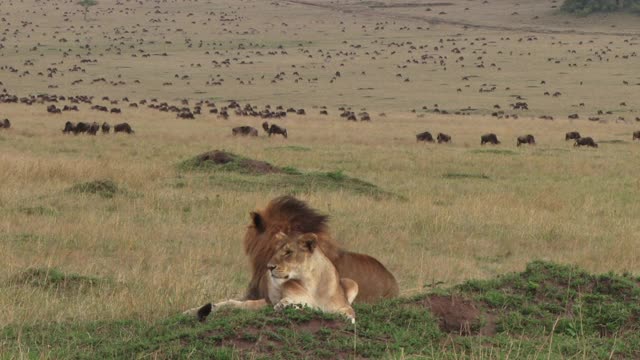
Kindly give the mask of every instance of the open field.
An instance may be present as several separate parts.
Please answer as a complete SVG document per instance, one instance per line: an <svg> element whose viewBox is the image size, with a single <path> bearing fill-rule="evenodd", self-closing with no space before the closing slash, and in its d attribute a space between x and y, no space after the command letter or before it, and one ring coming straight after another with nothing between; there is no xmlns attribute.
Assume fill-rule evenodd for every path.
<svg viewBox="0 0 640 360"><path fill-rule="evenodd" d="M350 352L349 337L336 338L331 348L341 357L396 357L503 358L520 345L527 357L609 357L611 351L623 359L640 357L637 334L638 277L617 278L621 287L603 293L597 286L572 288L564 282L537 298L531 291L514 300L509 286L474 282L521 270L534 259L576 265L592 273L640 273L637 249L640 244L640 142L631 140L640 116L640 24L637 17L613 14L577 19L557 13L552 2L495 0L434 2L262 1L99 2L84 22L81 7L66 1L3 2L0 14L0 89L19 98L42 94L94 96L92 104L78 103L79 112L47 113L48 102L0 103L0 119L9 118L13 127L0 130L0 357L74 358L74 347L92 349L84 357L124 357L133 353L169 358L195 351L201 358L238 356L229 349L203 350L208 345L234 346L241 356L268 357L266 350L246 351L239 342L218 341L219 329L279 319L269 311L254 315L230 313L231 318L200 326L175 315L200 303L241 296L250 277L241 244L250 211L283 194L294 194L330 216L333 236L346 248L376 256L398 277L403 301L355 309L363 314L360 352ZM435 288L436 292L459 293L496 312L497 337L449 338L427 313L406 312L405 302ZM266 120L287 128L289 138L267 137L260 126L264 119L233 113L227 121L204 106L192 121L142 105L165 102L194 111L197 100L212 100L220 110L233 99L263 110L268 105L306 109L306 114ZM194 169L184 165L197 155L217 148L286 169L281 174L252 174L231 167ZM551 328L559 317L577 314L584 290L586 308L596 303L617 304L614 319L586 311L584 332L561 321L561 349L549 345ZM66 121L129 122L135 135L66 135L61 132ZM571 292L558 309L542 309L534 325L529 318L533 304L561 291ZM415 135L426 130L451 134L454 142L444 145L416 143ZM90 339L66 342L65 334L87 334L101 340L101 328L116 339L111 351ZM564 133L576 130L597 140L599 148L574 148ZM387 316L425 324L424 328L375 329ZM371 114L372 122L345 121L338 107ZM232 137L231 128L247 124L260 130L258 138ZM495 132L503 144L480 146L480 134ZM517 135L534 134L538 145L515 147ZM328 356L314 351L284 352L282 358ZM121 108L122 115L90 110L93 104ZM144 337L148 342L130 347L124 333ZM513 289L547 283L530 276ZM298 338L287 349L319 345ZM175 340L181 336L205 339L202 343ZM527 102L529 110L512 109L514 102ZM618 324L603 332L602 323ZM165 336L173 345L162 350Z"/></svg>

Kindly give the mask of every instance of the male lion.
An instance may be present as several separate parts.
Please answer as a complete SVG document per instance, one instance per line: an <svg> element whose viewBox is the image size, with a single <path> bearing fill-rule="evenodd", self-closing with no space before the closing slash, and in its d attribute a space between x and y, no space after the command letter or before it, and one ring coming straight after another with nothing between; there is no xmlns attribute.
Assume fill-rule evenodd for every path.
<svg viewBox="0 0 640 360"><path fill-rule="evenodd" d="M268 297L267 281L268 277L268 263L277 250L278 241L276 234L282 232L286 234L299 233L313 233L317 235L318 246L326 256L335 266L341 278L350 278L358 284L359 290L356 302L361 303L370 303L386 298L396 297L399 293L399 288L395 278L379 261L368 255L350 252L340 248L330 236L327 224L328 217L320 214L302 201L290 196L282 196L272 200L264 210L251 213L252 221L247 230L244 242L245 252L249 257L252 270L252 276L245 300L258 300Z"/></svg>
<svg viewBox="0 0 640 360"><path fill-rule="evenodd" d="M187 314L196 314L200 320L204 320L212 310L224 307L230 307L253 310L260 309L270 304L274 304L274 309L279 310L290 305L300 305L318 309L325 312L341 314L355 323L355 313L351 305L358 292L358 285L352 280L344 278L340 279L336 268L318 246L318 237L313 233L290 235L282 233L275 234L276 252L267 264L268 272L262 279L262 283L267 290L267 296L258 300L227 300L214 305L208 304L198 309L188 310Z"/></svg>

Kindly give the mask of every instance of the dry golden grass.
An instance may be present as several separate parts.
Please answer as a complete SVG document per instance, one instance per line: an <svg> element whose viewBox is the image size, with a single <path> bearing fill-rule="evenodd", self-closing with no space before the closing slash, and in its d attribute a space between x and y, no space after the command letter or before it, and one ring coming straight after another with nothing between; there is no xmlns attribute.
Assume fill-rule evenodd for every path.
<svg viewBox="0 0 640 360"><path fill-rule="evenodd" d="M470 278L481 278L522 268L526 262L539 258L578 264L593 271L637 271L636 249L639 231L637 195L640 185L634 164L639 160L638 144L630 144L631 126L620 124L466 117L390 115L388 120L371 123L347 123L317 118L294 118L281 121L289 130L290 138L234 138L229 133L233 124L212 118L195 121L183 121L141 109L130 119L137 133L133 136L64 136L60 131L60 120L43 112L23 116L23 105L3 106L11 118L23 118L20 128L0 133L0 168L2 214L0 247L5 265L1 280L4 284L30 267L55 267L67 272L114 280L80 295L58 293L31 287L3 285L0 307L2 323L135 317L157 318L204 301L242 295L248 274L240 242L251 210L282 194L277 185L266 191L225 186L235 174L179 171L178 163L208 149L226 149L242 155L308 171L343 171L348 175L369 181L406 199L377 199L344 191L321 190L299 195L332 217L333 233L345 247L371 254L381 259L398 277L404 294L414 293L436 280L451 284ZM74 184L108 178L127 191L110 199L98 195L67 192ZM626 143L604 143L597 149L574 149L562 134L575 128L600 140L622 140ZM425 129L453 134L453 145L416 144L413 134ZM479 135L492 129L504 142L498 147L479 146ZM515 148L516 134L535 132L538 146Z"/></svg>
<svg viewBox="0 0 640 360"><path fill-rule="evenodd" d="M530 32L465 29L450 24L432 25L401 16L406 10L388 9L388 18L282 2L278 5L259 1L173 2L156 5L165 13L154 14L155 2L140 4L102 1L85 24L76 6L65 2L14 2L3 6L13 30L25 19L39 25L35 30L6 35L0 66L15 66L19 71L0 70L2 87L21 96L38 93L89 94L99 97L142 99L154 97L174 103L179 98L226 100L307 108L308 114L276 121L287 128L291 138L233 138L231 127L246 124L259 128L260 119L234 117L228 122L207 114L194 121L177 120L174 114L124 107L122 116L93 112L84 104L78 114L46 115L44 104L24 105L0 104L0 117L12 119L13 129L0 132L0 324L89 319L160 318L206 301L241 295L249 277L240 242L251 210L288 191L261 178L217 172L183 172L177 164L207 150L219 149L305 171L341 171L403 197L379 199L345 190L336 191L319 187L297 194L330 216L333 233L344 247L376 256L397 275L404 295L423 290L425 286L442 280L446 285L521 269L529 260L542 259L577 264L591 271L640 271L637 256L640 203L640 145L631 143L632 120L637 114L637 57L621 58L633 51L636 38L607 34L574 35L556 19L548 20L568 34L535 34L539 40L518 42ZM11 280L31 268L51 268L108 280L80 294L14 284ZM136 136L65 136L60 131L65 121L130 122L136 131ZM124 190L112 198L68 192L73 185L101 179L110 179ZM488 117L494 103L507 111L515 93L524 96L532 109L515 120ZM366 108L373 114L373 123L351 123L338 119L338 105ZM573 129L602 142L599 149L574 149L563 134ZM414 134L427 130L453 135L453 145L416 144ZM472 116L437 115L419 110L425 105L432 111L434 103L451 112L469 106L479 110ZM538 146L515 148L515 136L534 133ZM479 135L495 131L503 145L480 147ZM583 120L600 109L614 111L605 124ZM637 22L623 20L614 31L637 32ZM608 60L587 62L594 52L609 47ZM427 64L402 67L425 52L432 56ZM91 80L103 76L109 81L126 80L126 85L91 84ZM220 73L226 82L215 88L203 84ZM141 58L140 47L153 54L168 52L168 57ZM53 66L65 74L46 78L46 68ZM219 22L223 14L243 17L237 22ZM564 118L571 112L580 112L582 120L570 122ZM320 105L328 105L330 117L317 117ZM463 49L464 62L456 63L455 47ZM281 70L287 79L272 85L271 80ZM536 119L540 114L556 115L556 122ZM483 14L473 21L495 23L493 18ZM544 96L543 91L562 91L560 98ZM80 64L80 58L99 59L97 64ZM234 59L231 66L215 66L227 58ZM88 72L68 72L75 63ZM258 46L263 54L276 50L280 55L257 56ZM498 90L488 93L477 92L493 84ZM428 45L427 50L410 49L409 40L416 46ZM176 80L173 74L189 75L191 80ZM254 85L240 85L237 79L253 80ZM447 55L447 71L437 61ZM330 80L339 69L343 75L331 84ZM296 83L293 71L299 71L303 80ZM385 29L374 30L377 22L385 22ZM331 59L319 55L319 50L332 53ZM85 80L80 86L70 85L76 78ZM65 23L64 11L75 11ZM193 47L184 46L186 37L192 39ZM91 43L91 53L79 46ZM406 44L400 47L386 46L393 42ZM596 28L605 32L609 22ZM627 122L613 121L622 115Z"/></svg>

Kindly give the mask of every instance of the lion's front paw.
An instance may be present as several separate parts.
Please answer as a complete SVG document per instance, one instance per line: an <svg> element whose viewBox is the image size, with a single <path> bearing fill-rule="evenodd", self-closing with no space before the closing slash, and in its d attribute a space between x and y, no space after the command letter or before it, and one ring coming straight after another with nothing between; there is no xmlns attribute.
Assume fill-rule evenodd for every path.
<svg viewBox="0 0 640 360"><path fill-rule="evenodd" d="M198 321L205 321L208 316L209 315L215 310L215 306L210 303L209 303L205 305L197 308L190 309L182 313L185 315L191 316L195 317Z"/></svg>

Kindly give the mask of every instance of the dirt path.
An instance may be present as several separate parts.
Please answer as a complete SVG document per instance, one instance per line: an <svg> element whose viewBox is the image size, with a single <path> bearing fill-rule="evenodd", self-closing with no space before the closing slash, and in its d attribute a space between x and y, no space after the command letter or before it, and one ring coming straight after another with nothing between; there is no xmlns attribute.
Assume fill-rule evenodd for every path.
<svg viewBox="0 0 640 360"><path fill-rule="evenodd" d="M586 35L632 36L640 36L640 32L611 32L589 31L570 29L563 30L557 29L543 29L538 27L524 26L504 26L480 24L476 24L463 21L451 20L447 20L437 17L413 15L401 14L394 14L387 12L374 10L370 8L351 4L344 5L321 3L311 1L299 0L285 0L286 2L294 4L310 6L347 13L356 13L377 18L386 18L396 20L416 21L425 22L434 25L442 24L447 25L461 26L466 28L502 31L507 31L522 32L538 34L563 34Z"/></svg>

